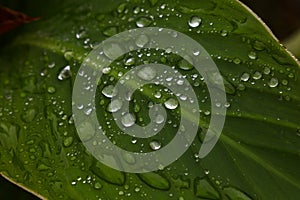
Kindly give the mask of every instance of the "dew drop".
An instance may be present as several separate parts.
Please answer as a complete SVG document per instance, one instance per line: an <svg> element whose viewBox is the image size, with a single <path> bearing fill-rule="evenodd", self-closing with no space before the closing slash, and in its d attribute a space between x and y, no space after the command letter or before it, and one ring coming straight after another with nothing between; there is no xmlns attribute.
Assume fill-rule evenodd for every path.
<svg viewBox="0 0 300 200"><path fill-rule="evenodd" d="M162 124L163 123L165 119L164 116L159 114L159 115L156 116L155 121L157 124Z"/></svg>
<svg viewBox="0 0 300 200"><path fill-rule="evenodd" d="M173 110L177 108L178 106L178 101L177 100L173 98L169 98L164 104L167 109Z"/></svg>
<svg viewBox="0 0 300 200"><path fill-rule="evenodd" d="M47 89L47 91L49 94L53 94L57 91L56 90L53 86L49 86Z"/></svg>
<svg viewBox="0 0 300 200"><path fill-rule="evenodd" d="M101 32L106 36L110 37L117 34L118 32L118 28L113 26L114 27L109 27L103 30L105 31Z"/></svg>
<svg viewBox="0 0 300 200"><path fill-rule="evenodd" d="M69 136L71 137L67 137L64 141L63 143L65 147L68 147L72 145L73 141L73 137Z"/></svg>
<svg viewBox="0 0 300 200"><path fill-rule="evenodd" d="M104 87L102 91L102 94L107 97L110 98L111 98L117 95L118 92L116 88L112 85L107 85L109 86Z"/></svg>
<svg viewBox="0 0 300 200"><path fill-rule="evenodd" d="M142 48L143 47L149 42L149 39L146 35L142 34L143 35L139 35L136 40L135 42L137 46Z"/></svg>
<svg viewBox="0 0 300 200"><path fill-rule="evenodd" d="M161 143L157 142L159 141L154 140L149 143L151 144L149 144L151 149L157 151L155 150L159 150L161 147Z"/></svg>
<svg viewBox="0 0 300 200"><path fill-rule="evenodd" d="M111 101L108 106L107 109L108 111L114 113L112 112L116 112L121 109L122 105L123 104L121 100L117 99L112 101Z"/></svg>
<svg viewBox="0 0 300 200"><path fill-rule="evenodd" d="M234 58L233 61L235 64L240 64L241 62L242 61L238 58Z"/></svg>
<svg viewBox="0 0 300 200"><path fill-rule="evenodd" d="M271 78L269 82L268 83L269 87L273 88L279 85L277 84L279 83L277 78Z"/></svg>
<svg viewBox="0 0 300 200"><path fill-rule="evenodd" d="M247 82L249 80L250 76L248 73L243 73L240 79L241 79L241 81Z"/></svg>
<svg viewBox="0 0 300 200"><path fill-rule="evenodd" d="M226 30L221 30L220 34L222 35L220 36L226 37L228 35L228 31Z"/></svg>
<svg viewBox="0 0 300 200"><path fill-rule="evenodd" d="M60 72L58 76L58 79L62 81L63 80L65 80L71 77L71 70L69 65L67 66L65 66Z"/></svg>
<svg viewBox="0 0 300 200"><path fill-rule="evenodd" d="M156 76L156 71L151 67L148 66L144 67L140 70L137 72L137 76L142 79L148 81L149 81L155 78Z"/></svg>
<svg viewBox="0 0 300 200"><path fill-rule="evenodd" d="M253 79L258 80L262 78L262 73L261 73L257 71L253 74L252 78L253 76Z"/></svg>
<svg viewBox="0 0 300 200"><path fill-rule="evenodd" d="M139 17L136 22L136 26L140 28L144 27L148 27L153 21L151 18L147 17Z"/></svg>
<svg viewBox="0 0 300 200"><path fill-rule="evenodd" d="M199 27L202 21L201 18L200 18L196 16L192 16L188 22L188 25L192 28L194 28Z"/></svg>
<svg viewBox="0 0 300 200"><path fill-rule="evenodd" d="M255 60L257 57L256 53L253 51L251 51L248 55L249 58L253 60Z"/></svg>
<svg viewBox="0 0 300 200"><path fill-rule="evenodd" d="M259 41L254 41L253 45L252 45L254 49L260 51L264 50L265 46L263 42Z"/></svg>
<svg viewBox="0 0 300 200"><path fill-rule="evenodd" d="M111 59L114 60L120 56L118 55L123 55L124 52L120 45L116 43L105 43L107 44L103 45L103 51L106 56Z"/></svg>
<svg viewBox="0 0 300 200"><path fill-rule="evenodd" d="M135 59L132 57L129 58L125 61L125 65L128 66L134 65L135 63Z"/></svg>
<svg viewBox="0 0 300 200"><path fill-rule="evenodd" d="M102 185L98 182L97 182L94 184L94 188L97 190L101 189L102 187Z"/></svg>
<svg viewBox="0 0 300 200"><path fill-rule="evenodd" d="M130 113L125 114L123 117L122 115L121 123L122 123L124 127L130 127L135 124L136 119L134 115Z"/></svg>
<svg viewBox="0 0 300 200"><path fill-rule="evenodd" d="M180 69L188 71L189 70L193 69L194 67L191 63L184 59L183 59L178 62L178 66Z"/></svg>

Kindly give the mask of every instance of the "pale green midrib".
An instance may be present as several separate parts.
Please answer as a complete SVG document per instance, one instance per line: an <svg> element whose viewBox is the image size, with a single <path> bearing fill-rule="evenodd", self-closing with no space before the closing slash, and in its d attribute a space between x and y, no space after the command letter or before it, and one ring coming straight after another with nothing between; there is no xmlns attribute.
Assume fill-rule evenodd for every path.
<svg viewBox="0 0 300 200"><path fill-rule="evenodd" d="M279 170L278 170L264 160L259 157L241 145L237 143L230 138L223 134L221 138L223 138L222 141L228 144L234 148L239 151L243 154L246 155L254 161L260 165L264 168L275 174L286 181L293 185L299 189L300 189L300 183L299 183L291 177L286 176L286 175Z"/></svg>
<svg viewBox="0 0 300 200"><path fill-rule="evenodd" d="M83 61L82 55L85 55L87 52L78 46L70 44L70 43L63 42L63 45L55 45L59 42L52 39L46 38L40 39L34 38L33 40L30 36L26 41L26 37L23 38L15 41L14 45L21 44L28 44L43 48L48 49L60 54L64 54L65 52L66 51L62 50L62 46L63 46L65 50L72 50L74 54L74 55L73 59L79 62ZM296 182L290 178L287 177L282 173L274 168L254 154L248 150L244 148L240 147L240 148L235 144L233 140L223 134L221 138L220 139L225 142L232 146L239 151L249 157L256 162L273 173L300 189L300 185ZM263 116L258 115L254 115L248 114L247 117L243 114L246 119L258 120L262 121L277 124L278 126L278 122L276 119L276 123L274 123L275 121L273 120L269 121L269 119L265 120ZM291 123L285 122L281 123L281 125L286 126L290 128L298 128L298 125ZM188 114L187 118L195 122L194 120L199 121L196 119L191 118ZM235 116L232 112L226 114L230 116ZM237 116L235 117L244 117L242 116ZM189 114L190 113L185 112L185 113ZM82 58L80 59L77 58Z"/></svg>
<svg viewBox="0 0 300 200"><path fill-rule="evenodd" d="M22 36L21 38L17 39L14 43L14 45L23 44L28 44L47 49L51 50L59 54L64 54L66 51L71 50L73 51L73 59L79 62L83 62L84 58L82 55L84 55L89 52L80 47L76 45L74 45L68 42L61 41L57 41L53 39L44 37L44 38L28 36ZM244 114L244 112L242 116L237 116L233 113L231 113L227 111L226 117L227 116L233 116L243 118L248 118L253 120L257 120L270 123L279 125L295 129L299 128L299 125L289 122L285 122L281 120L278 121L278 120L270 118L264 119L265 117L258 115L247 113L249 114ZM297 100L295 101L300 101L297 97L291 97L291 98ZM270 94L274 95L273 93ZM60 43L60 45L57 44Z"/></svg>

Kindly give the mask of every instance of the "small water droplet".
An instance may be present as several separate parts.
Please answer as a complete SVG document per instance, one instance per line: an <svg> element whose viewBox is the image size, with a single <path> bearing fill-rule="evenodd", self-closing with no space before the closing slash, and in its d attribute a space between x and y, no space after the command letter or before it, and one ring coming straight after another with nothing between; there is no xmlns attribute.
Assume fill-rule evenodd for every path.
<svg viewBox="0 0 300 200"><path fill-rule="evenodd" d="M266 75L270 74L271 71L269 67L265 67L264 70L264 74L266 74Z"/></svg>
<svg viewBox="0 0 300 200"><path fill-rule="evenodd" d="M128 66L134 65L135 63L135 59L132 57L129 58L125 61L125 65Z"/></svg>
<svg viewBox="0 0 300 200"><path fill-rule="evenodd" d="M166 108L172 110L177 108L178 106L178 101L177 100L173 98L169 98L164 104Z"/></svg>
<svg viewBox="0 0 300 200"><path fill-rule="evenodd" d="M249 80L250 76L248 73L243 73L240 79L241 79L241 81L247 82Z"/></svg>
<svg viewBox="0 0 300 200"><path fill-rule="evenodd" d="M122 115L121 123L122 123L124 127L129 127L135 124L136 119L134 115L130 113L125 114L123 117Z"/></svg>
<svg viewBox="0 0 300 200"><path fill-rule="evenodd" d="M37 114L37 111L34 109L29 109L25 111L22 115L22 119L23 121L28 123L29 122L33 121Z"/></svg>
<svg viewBox="0 0 300 200"><path fill-rule="evenodd" d="M154 150L159 150L161 147L161 143L160 143L156 140L154 140L149 143L151 144L149 144L151 149Z"/></svg>
<svg viewBox="0 0 300 200"><path fill-rule="evenodd" d="M222 35L220 36L226 37L228 35L228 31L226 30L221 30L220 34Z"/></svg>
<svg viewBox="0 0 300 200"><path fill-rule="evenodd" d="M159 115L156 116L155 121L157 124L162 124L163 123L165 119L164 116L159 114Z"/></svg>
<svg viewBox="0 0 300 200"><path fill-rule="evenodd" d="M252 78L253 76L253 79L258 80L262 78L262 73L261 73L257 71L253 74Z"/></svg>
<svg viewBox="0 0 300 200"><path fill-rule="evenodd" d="M105 29L104 29L102 33L106 36L110 37L117 34L118 32L118 28L114 26L113 27L109 27Z"/></svg>
<svg viewBox="0 0 300 200"><path fill-rule="evenodd" d="M94 188L98 190L102 188L102 185L98 182L97 181L94 185Z"/></svg>
<svg viewBox="0 0 300 200"><path fill-rule="evenodd" d="M191 63L184 59L180 60L178 63L178 67L181 69L186 70L190 70L194 68L194 67Z"/></svg>
<svg viewBox="0 0 300 200"><path fill-rule="evenodd" d="M260 51L264 50L265 48L265 46L263 42L259 41L254 41L253 46L254 49Z"/></svg>
<svg viewBox="0 0 300 200"><path fill-rule="evenodd" d="M138 47L143 48L149 41L149 39L146 35L142 34L143 35L139 35L136 40L135 42Z"/></svg>
<svg viewBox="0 0 300 200"><path fill-rule="evenodd" d="M117 95L118 92L116 88L112 85L107 85L109 86L104 87L102 91L102 94L107 97L110 98L111 98Z"/></svg>
<svg viewBox="0 0 300 200"><path fill-rule="evenodd" d="M63 143L65 147L68 147L72 145L73 141L73 137L69 136L71 137L67 137L64 141Z"/></svg>
<svg viewBox="0 0 300 200"><path fill-rule="evenodd" d="M140 28L143 27L148 27L153 21L151 18L147 17L139 17L136 22L136 26Z"/></svg>
<svg viewBox="0 0 300 200"><path fill-rule="evenodd" d="M257 57L256 53L253 51L251 51L248 55L249 58L253 60L255 60Z"/></svg>
<svg viewBox="0 0 300 200"><path fill-rule="evenodd" d="M201 18L200 18L197 16L192 16L188 22L188 25L192 28L194 28L199 27L202 21Z"/></svg>
<svg viewBox="0 0 300 200"><path fill-rule="evenodd" d="M137 76L142 79L145 80L149 81L155 78L156 76L156 71L151 67L148 66L144 67L140 70L137 72Z"/></svg>
<svg viewBox="0 0 300 200"><path fill-rule="evenodd" d="M65 66L60 72L58 76L58 79L62 81L63 80L65 80L71 77L71 70L69 65L67 66Z"/></svg>
<svg viewBox="0 0 300 200"><path fill-rule="evenodd" d="M277 84L279 83L277 78L271 78L268 83L269 87L273 88L279 85Z"/></svg>
<svg viewBox="0 0 300 200"><path fill-rule="evenodd" d="M241 62L242 61L238 58L234 58L233 61L235 64L240 64Z"/></svg>
<svg viewBox="0 0 300 200"><path fill-rule="evenodd" d="M121 109L121 108L123 104L121 100L117 99L116 99L112 101L111 101L108 106L107 109L108 111L113 113L116 112Z"/></svg>
<svg viewBox="0 0 300 200"><path fill-rule="evenodd" d="M50 85L47 89L47 92L51 94L54 94L56 91L55 87L51 86Z"/></svg>

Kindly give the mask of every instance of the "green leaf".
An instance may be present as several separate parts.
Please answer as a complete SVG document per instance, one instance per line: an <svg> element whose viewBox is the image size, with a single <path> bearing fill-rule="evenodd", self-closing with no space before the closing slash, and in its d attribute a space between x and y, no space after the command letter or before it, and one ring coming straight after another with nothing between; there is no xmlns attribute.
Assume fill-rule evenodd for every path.
<svg viewBox="0 0 300 200"><path fill-rule="evenodd" d="M26 15L41 16L41 20L24 25L5 47L1 47L0 66L0 170L1 174L21 186L42 197L49 199L170 199L295 199L299 196L300 184L300 136L300 72L299 65L255 15L237 1L222 0L160 1L153 0L111 1L77 1L48 1L42 4L28 3ZM113 63L110 72L103 76L98 86L96 100L98 118L111 142L131 151L152 152L151 143L153 138L136 140L131 137L122 135L108 110L110 100L101 92L109 85L114 85L126 71L137 65L155 62L173 66L187 77L199 99L201 112L199 133L190 148L175 162L168 166L162 166L159 171L142 174L124 173L109 168L96 160L87 150L78 136L72 117L72 87L81 63L93 48L107 38L115 34L142 26L153 26L172 29L186 34L201 44L213 58L224 79L227 96L227 112L225 125L222 134L212 152L200 160L197 155L210 120L210 98L205 84L195 69L174 55L153 50L143 52L152 56L141 55L137 52L131 52ZM143 91L136 91L133 96L134 101L130 105L139 125L146 125L150 120L148 114L150 104L166 102L170 97L177 98L172 94L164 91L162 86L143 86ZM171 141L178 129L180 106L173 110L168 110L168 121L160 134L153 137L163 146ZM86 123L81 128L87 130L85 141L95 136L94 127ZM129 157L127 162L135 162Z"/></svg>

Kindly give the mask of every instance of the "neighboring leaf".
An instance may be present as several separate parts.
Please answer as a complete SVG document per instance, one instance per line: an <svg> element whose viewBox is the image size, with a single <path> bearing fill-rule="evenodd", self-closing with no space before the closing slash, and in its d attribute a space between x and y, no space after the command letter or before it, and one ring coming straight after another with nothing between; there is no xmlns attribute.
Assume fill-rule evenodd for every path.
<svg viewBox="0 0 300 200"><path fill-rule="evenodd" d="M300 191L300 111L300 72L299 65L251 12L237 1L222 0L160 1L151 0L113 1L87 1L78 0L65 2L52 7L40 7L41 11L50 9L57 10L57 14L28 25L10 45L1 48L0 66L0 159L0 170L2 174L22 186L48 199L179 199L288 199L297 199ZM212 152L206 157L200 160L194 155L198 153L204 133L199 129L199 135L186 153L174 163L157 172L141 175L118 172L110 169L97 162L86 150L78 136L72 120L72 85L81 63L88 53L103 40L117 33L137 27L138 26L151 26L164 27L184 33L196 40L210 53L225 79L228 103L226 123L219 141ZM155 55L139 58L136 51L112 64L112 71L103 77L96 100L99 106L97 110L100 122L104 122L103 115L109 119L110 113L106 111L109 101L101 92L105 86L115 83L127 69L129 55L136 59L134 65L142 64L146 57L149 62L157 61L170 66L176 66L181 73L186 74L199 98L201 111L200 129L206 130L210 117L210 99L205 84L195 70L186 65L184 70L177 66L183 64L170 55ZM111 124L105 128L113 141L132 150L152 151L149 145L151 140L134 140L117 135L119 129L111 120ZM158 103L171 95L163 92L160 101L147 93L137 92L133 108L141 123L147 123L149 102ZM167 124L163 135L155 138L166 143L172 139L178 120L178 108L169 114L171 124ZM190 28L188 21L197 16L199 25ZM93 135L91 127L86 136ZM144 90L152 90L148 86Z"/></svg>
<svg viewBox="0 0 300 200"><path fill-rule="evenodd" d="M17 27L24 23L27 23L38 19L39 18L34 18L26 15L20 12L15 11L5 7L0 6L0 34L2 34L16 28Z"/></svg>

